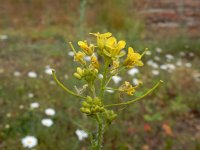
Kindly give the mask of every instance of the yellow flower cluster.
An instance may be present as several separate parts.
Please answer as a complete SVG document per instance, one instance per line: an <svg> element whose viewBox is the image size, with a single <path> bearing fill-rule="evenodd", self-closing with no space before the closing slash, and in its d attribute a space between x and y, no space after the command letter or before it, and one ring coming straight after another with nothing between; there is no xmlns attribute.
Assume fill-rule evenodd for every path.
<svg viewBox="0 0 200 150"><path fill-rule="evenodd" d="M120 63L120 59L118 59L126 54L126 52L124 49L127 43L123 40L119 40L119 41L109 32L101 34L102 33L96 32L98 33L89 33L96 37L96 44L92 44L87 42L86 40L82 41L78 41L78 44L81 50L81 51L76 52L76 51L71 43L70 42L73 51L75 52L74 61L75 61L79 62L82 66L82 68L78 67L76 72L74 74L75 77L79 79L85 79L88 83L93 83L97 76L100 68L100 64L98 60L98 58L96 54L99 54L99 57L103 57L105 64L105 61L109 62L110 69L109 71L111 76L118 74L119 70L122 69L128 69L132 68L136 66L143 66L143 62L141 60L143 53L142 55L134 51L135 50L131 47L128 48L128 52L126 57L122 63ZM125 84L120 87L120 90L125 92L129 95L133 95L135 91L135 87L131 86L129 82L125 82ZM90 60L89 64L85 61L85 56L90 57Z"/></svg>

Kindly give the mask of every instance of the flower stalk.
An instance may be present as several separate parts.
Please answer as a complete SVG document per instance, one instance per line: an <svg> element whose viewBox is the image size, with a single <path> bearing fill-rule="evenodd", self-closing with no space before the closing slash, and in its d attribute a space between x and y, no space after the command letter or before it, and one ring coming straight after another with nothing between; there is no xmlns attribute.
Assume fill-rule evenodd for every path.
<svg viewBox="0 0 200 150"><path fill-rule="evenodd" d="M104 95L106 90L110 89L118 92L122 92L130 96L134 95L137 89L140 84L134 86L127 81L117 88L108 88L110 82L113 76L115 76L123 70L143 66L142 58L145 53L147 49L141 54L137 53L132 47L129 46L127 56L125 51L121 50L125 48L126 42L123 40L117 41L117 39L109 32L101 34L99 33L92 33L90 34L96 37L96 44L89 43L85 40L86 41L79 41L78 44L81 50L78 52L70 41L69 44L74 53L74 60L80 65L73 74L76 79L85 81L85 84L83 86L84 91L90 91L88 92L82 92L78 94L67 88L62 82L57 79L56 74L54 69L52 72L52 74L55 81L63 90L70 94L74 96L82 99L82 105L80 111L85 114L89 117L95 119L97 126L97 132L92 132L88 134L90 134L91 148L93 150L101 150L103 147L103 135L106 130L112 123L116 119L117 115L111 108L115 107L132 105L131 104L142 99L154 91L163 82L161 80L145 93L141 96L132 100L120 103L116 103L105 105ZM90 61L88 62L85 61L85 56L90 57ZM103 74L103 78L101 79L98 78L99 73ZM101 63L99 62L99 58L102 58L103 62ZM120 58L126 55L124 59ZM96 133L96 135L91 134Z"/></svg>

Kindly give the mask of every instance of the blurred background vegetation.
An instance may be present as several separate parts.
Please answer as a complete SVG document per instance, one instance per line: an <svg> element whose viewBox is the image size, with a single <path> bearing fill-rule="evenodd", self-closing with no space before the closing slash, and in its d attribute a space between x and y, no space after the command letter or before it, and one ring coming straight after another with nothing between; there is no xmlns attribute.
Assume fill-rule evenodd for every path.
<svg viewBox="0 0 200 150"><path fill-rule="evenodd" d="M161 79L166 83L150 96L124 110L115 110L121 113L115 122L106 134L104 143L105 149L120 150L181 150L185 149L200 150L200 88L199 84L200 78L199 62L200 52L200 2L197 0L182 0L175 2L172 0L143 0L139 1L133 0L72 0L0 0L0 7L0 109L0 150L22 150L21 139L25 136L31 134L38 138L39 143L35 149L41 150L88 149L89 143L87 139L79 142L75 134L75 130L82 127L93 128L89 119L81 114L79 110L80 102L76 99L67 94L54 83L52 77L45 73L45 67L49 65L57 70L60 79L69 87L73 88L75 83L80 89L79 81L73 78L72 75L75 70L76 64L73 63L73 58L68 55L69 50L68 42L71 41L76 45L76 41L86 39L91 41L91 36L87 33L94 32L112 32L117 38L126 40L128 46L134 46L137 51L143 51L147 46L152 54L144 57L145 67L141 68L140 73L133 77L124 72L121 76L123 80L127 79L132 80L136 78L143 80L144 84L139 90L142 91L150 87L157 81ZM41 125L41 120L44 116L44 109L51 107L56 110L56 114L53 118L54 124L51 128L47 128ZM105 103L109 103L120 100L117 93L112 94L108 92ZM31 110L29 105L33 102L38 102L41 106L37 109ZM175 69L169 72L161 67L166 64L171 64ZM37 78L31 78L26 75L31 71L37 72ZM154 68L148 60L154 61L160 68ZM173 55L173 59L169 60L165 59L167 54ZM160 75L153 75L151 71L156 69ZM136 96L142 93L137 91ZM110 86L116 86L114 83Z"/></svg>

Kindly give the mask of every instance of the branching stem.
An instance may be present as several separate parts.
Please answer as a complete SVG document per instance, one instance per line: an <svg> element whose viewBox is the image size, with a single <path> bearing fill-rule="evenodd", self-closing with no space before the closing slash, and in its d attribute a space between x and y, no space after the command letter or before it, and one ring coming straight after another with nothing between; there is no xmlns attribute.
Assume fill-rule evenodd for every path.
<svg viewBox="0 0 200 150"><path fill-rule="evenodd" d="M52 74L54 79L59 86L67 92L72 95L77 97L86 99L86 97L84 97L75 93L74 92L70 90L66 87L57 79L56 75L55 70L52 70Z"/></svg>
<svg viewBox="0 0 200 150"><path fill-rule="evenodd" d="M106 107L110 107L117 106L128 105L139 100L140 100L149 94L153 91L162 83L164 82L161 80L149 90L144 94L141 96L137 98L126 102L113 104L103 106Z"/></svg>

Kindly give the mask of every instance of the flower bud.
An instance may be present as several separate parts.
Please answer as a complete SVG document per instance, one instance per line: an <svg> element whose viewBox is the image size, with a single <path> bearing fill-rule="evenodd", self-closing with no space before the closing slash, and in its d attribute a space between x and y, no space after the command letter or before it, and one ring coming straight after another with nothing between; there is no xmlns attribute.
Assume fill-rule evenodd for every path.
<svg viewBox="0 0 200 150"><path fill-rule="evenodd" d="M72 74L78 79L80 80L82 77L77 73Z"/></svg>

